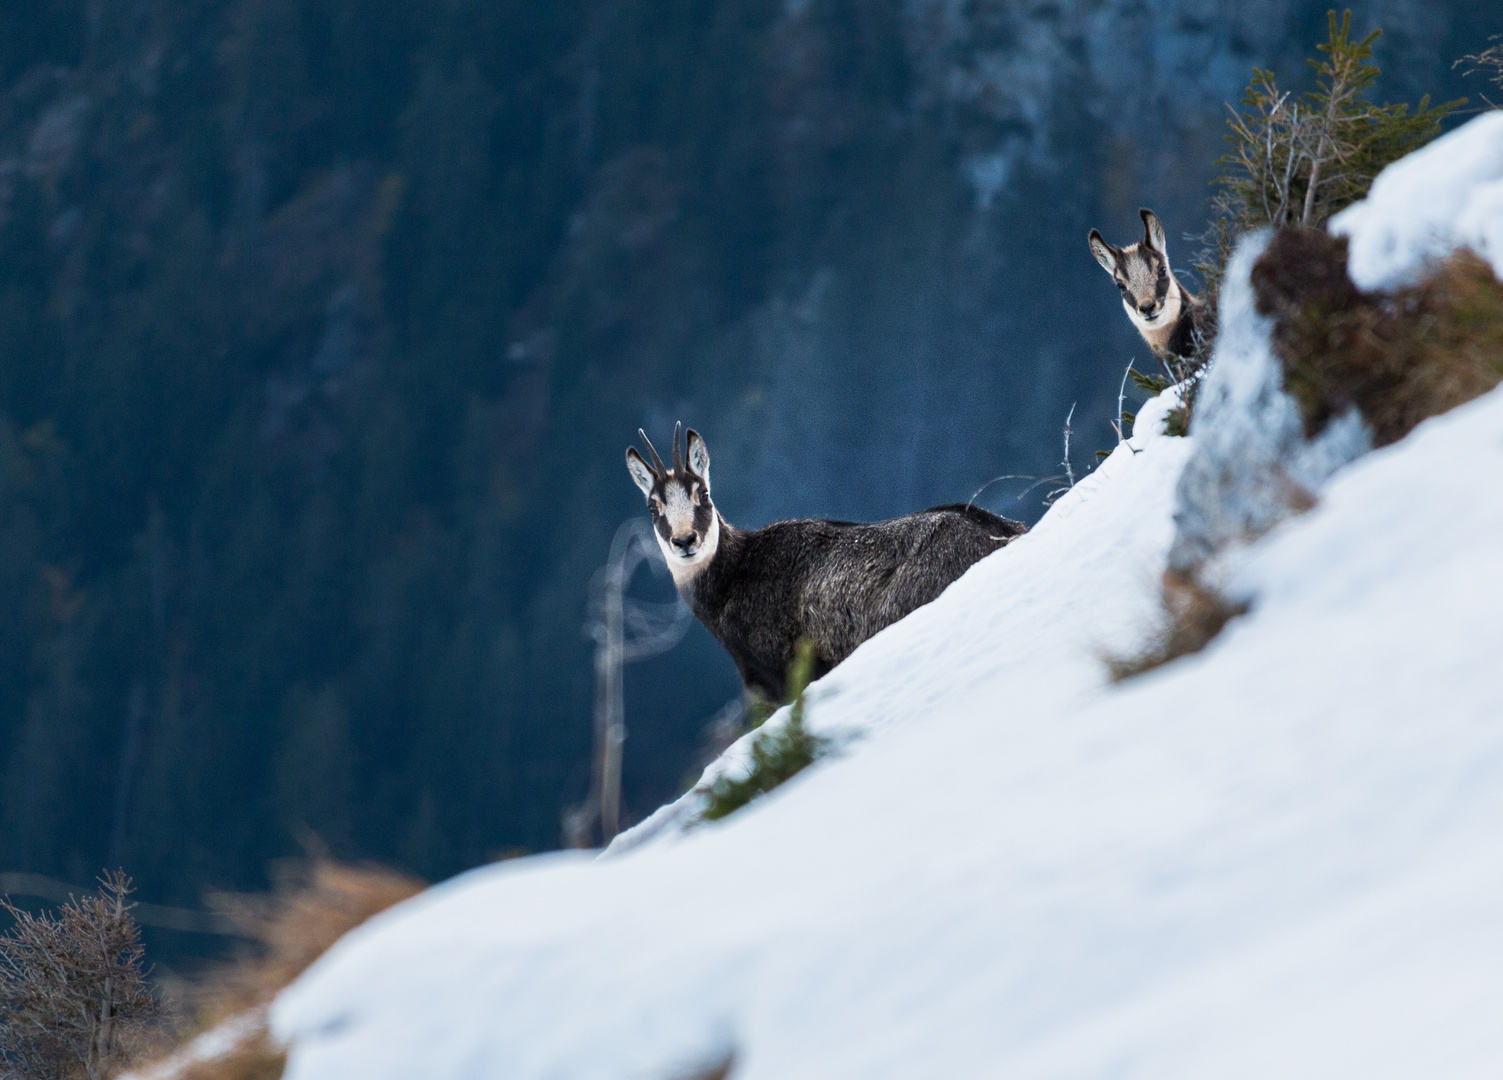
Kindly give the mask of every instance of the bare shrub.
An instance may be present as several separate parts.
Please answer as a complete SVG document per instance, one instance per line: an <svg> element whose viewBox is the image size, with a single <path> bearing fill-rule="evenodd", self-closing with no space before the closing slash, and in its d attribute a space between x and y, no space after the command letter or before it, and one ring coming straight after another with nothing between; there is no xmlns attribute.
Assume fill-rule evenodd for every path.
<svg viewBox="0 0 1503 1080"><path fill-rule="evenodd" d="M1122 657L1108 655L1105 659L1112 682L1120 682L1154 669L1181 657L1198 652L1217 636L1230 620L1247 612L1247 605L1234 602L1188 575L1168 571L1163 577L1162 600L1165 617L1163 626L1147 647L1136 655Z"/></svg>
<svg viewBox="0 0 1503 1080"><path fill-rule="evenodd" d="M54 916L30 914L1 899L0 905L15 921L13 929L0 940L0 1068L9 1080L59 1080L81 1076L100 1080L147 1051L159 1005L147 985L139 927L130 914L131 880L118 870L101 877L99 895L70 899Z"/></svg>
<svg viewBox="0 0 1503 1080"><path fill-rule="evenodd" d="M1309 436L1317 434L1329 420L1355 405L1373 430L1374 444L1384 445L1402 438L1420 422L1483 394L1503 381L1503 287L1486 262L1470 251L1454 252L1417 284L1386 295L1360 292L1347 274L1347 239L1311 229L1285 229L1276 234L1250 274L1259 312L1274 317L1273 344L1283 366L1285 389L1299 402Z"/></svg>

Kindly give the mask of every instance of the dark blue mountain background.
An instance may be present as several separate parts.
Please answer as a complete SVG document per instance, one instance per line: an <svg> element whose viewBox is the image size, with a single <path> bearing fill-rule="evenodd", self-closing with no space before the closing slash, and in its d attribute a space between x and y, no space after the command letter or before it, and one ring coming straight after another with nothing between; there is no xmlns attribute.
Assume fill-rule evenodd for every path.
<svg viewBox="0 0 1503 1080"><path fill-rule="evenodd" d="M1063 420L1074 402L1074 468L1108 445L1123 366L1147 357L1083 240L1092 225L1125 242L1150 204L1175 236L1201 231L1226 111L1258 64L1308 86L1304 58L1325 34L1325 5L1301 0L1032 3L965 0L42 0L0 8L0 864L84 883L106 865L128 868L149 901L194 904L206 888L257 888L270 861L316 835L334 851L442 877L510 850L557 847L561 812L589 786L591 678L586 586L620 521L642 509L621 457L640 424L665 445L678 418L707 436L719 508L739 525L798 515L875 519L969 496L995 475L1057 473ZM739 686L724 654L697 628L681 647L629 672L626 799L637 818L674 793L694 761L702 725ZM1355 6L1356 27L1382 26L1383 99L1477 95L1450 65L1503 29L1503 2L1388 0ZM986 489L981 504L1031 521L1042 504L1013 480Z"/></svg>

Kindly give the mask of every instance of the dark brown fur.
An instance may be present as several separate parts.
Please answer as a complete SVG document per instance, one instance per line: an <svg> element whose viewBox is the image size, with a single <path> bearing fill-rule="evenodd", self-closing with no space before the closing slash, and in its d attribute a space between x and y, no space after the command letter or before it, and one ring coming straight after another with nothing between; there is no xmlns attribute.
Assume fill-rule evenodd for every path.
<svg viewBox="0 0 1503 1080"><path fill-rule="evenodd" d="M757 530L737 530L722 520L719 553L684 594L695 614L732 656L746 684L771 700L779 700L798 639L806 636L814 640L816 679L850 655L863 641L932 600L975 563L1025 531L1025 526L972 507L951 504L883 522L861 523L807 519L778 522Z"/></svg>
<svg viewBox="0 0 1503 1080"><path fill-rule="evenodd" d="M676 431L671 469L653 451L651 464L634 449L627 450L627 468L646 497L660 545L684 600L732 657L746 686L772 702L782 699L786 672L801 638L813 640L816 678L834 667L866 639L934 598L973 564L1027 530L1024 525L969 505L947 505L876 524L815 520L782 521L754 530L738 530L720 517L710 497L708 451L698 433L689 430L687 463Z"/></svg>

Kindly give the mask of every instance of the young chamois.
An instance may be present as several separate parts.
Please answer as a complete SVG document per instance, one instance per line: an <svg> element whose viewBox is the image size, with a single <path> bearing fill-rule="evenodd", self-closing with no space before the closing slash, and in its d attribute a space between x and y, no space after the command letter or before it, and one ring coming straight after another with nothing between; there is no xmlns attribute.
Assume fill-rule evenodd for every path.
<svg viewBox="0 0 1503 1080"><path fill-rule="evenodd" d="M1025 525L965 504L946 505L876 524L815 520L780 521L755 530L736 529L721 517L710 498L709 455L703 439L692 429L687 432L687 466L680 450L680 424L674 432L673 468L666 468L643 431L638 430L652 457L650 465L633 446L626 451L627 469L646 498L655 534L678 591L704 625L729 652L747 688L776 703L784 696L785 674L801 638L814 642L816 678L846 658L860 643L934 598L974 563L1026 531Z"/></svg>
<svg viewBox="0 0 1503 1080"><path fill-rule="evenodd" d="M1129 317L1145 341L1157 355L1191 356L1195 347L1196 313L1203 303L1182 286L1170 269L1163 226L1155 214L1146 208L1139 211L1146 230L1143 240L1121 249L1107 243L1096 229L1090 231L1088 240L1091 251L1100 264L1114 279Z"/></svg>

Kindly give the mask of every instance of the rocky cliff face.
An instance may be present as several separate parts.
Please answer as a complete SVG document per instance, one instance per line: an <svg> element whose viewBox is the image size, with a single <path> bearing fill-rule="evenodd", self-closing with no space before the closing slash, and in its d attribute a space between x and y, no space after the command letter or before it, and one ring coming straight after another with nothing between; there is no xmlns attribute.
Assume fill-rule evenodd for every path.
<svg viewBox="0 0 1503 1080"><path fill-rule="evenodd" d="M946 130L962 149L962 167L983 206L991 204L1020 167L1049 171L1059 168L1084 136L1060 104L1069 101L1102 127L1097 137L1134 144L1115 153L1128 152L1138 185L1159 184L1179 173L1200 181L1210 168L1195 152L1217 145L1226 102L1238 99L1254 65L1275 68L1297 79L1325 12L1321 5L1276 0L1242 3L1212 0L1162 0L1148 3L1042 2L1028 4L911 0L904 9L906 41L916 75L916 105L942 115ZM1432 87L1452 22L1447 6L1391 0L1368 5L1358 17L1388 32L1387 61L1396 93L1419 95ZM1107 181L1123 187L1128 177Z"/></svg>
<svg viewBox="0 0 1503 1080"><path fill-rule="evenodd" d="M1080 241L1092 224L1125 236L1138 229L1136 207L1152 204L1168 222L1175 265L1189 267L1196 245L1181 238L1205 228L1204 201L1222 143L1227 102L1237 100L1254 66L1272 67L1298 82L1313 43L1324 35L1325 6L1303 2L1013 3L911 0L895 12L905 74L901 90L888 102L890 134L865 195L900 208L863 234L816 247L749 322L754 351L771 375L754 422L760 477L777 476L772 501L782 505L796 475L816 478L794 501L799 512L886 513L942 498L963 497L1000 472L1046 475L1058 468L1060 428L1072 401L1089 450L1108 441L1117 371L1134 355L1151 364ZM1483 38L1487 14L1401 0L1357 11L1358 24L1386 27L1379 57L1390 73L1383 90L1395 100L1459 92L1445 60ZM787 3L772 39L779 56L797 57L805 85L785 97L798 106L787 126L802 133L854 130L807 60L829 50L819 4ZM746 497L762 516L776 513L761 482ZM867 18L879 5L852 5ZM982 500L1007 498L1005 485ZM859 207L859 189L842 198Z"/></svg>

